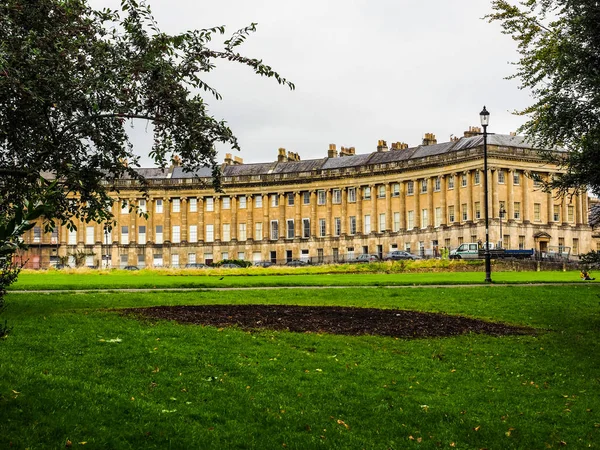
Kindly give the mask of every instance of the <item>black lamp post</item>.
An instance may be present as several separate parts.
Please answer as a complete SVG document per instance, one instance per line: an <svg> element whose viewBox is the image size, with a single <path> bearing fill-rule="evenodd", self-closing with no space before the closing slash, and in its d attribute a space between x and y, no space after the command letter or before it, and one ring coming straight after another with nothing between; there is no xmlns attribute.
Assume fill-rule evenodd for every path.
<svg viewBox="0 0 600 450"><path fill-rule="evenodd" d="M500 205L499 215L500 225L500 238L499 242L500 244L500 248L504 247L503 246L503 241L502 226L502 222L504 215L506 212L503 206L504 205Z"/></svg>
<svg viewBox="0 0 600 450"><path fill-rule="evenodd" d="M488 193L488 178L487 155L487 127L489 124L489 118L490 114L484 106L482 111L480 113L480 118L483 129L484 166L484 190L485 198L484 203L485 225L485 241L484 245L485 251L485 269L486 273L485 278L485 282L492 283L491 274L491 259L489 244L489 216Z"/></svg>

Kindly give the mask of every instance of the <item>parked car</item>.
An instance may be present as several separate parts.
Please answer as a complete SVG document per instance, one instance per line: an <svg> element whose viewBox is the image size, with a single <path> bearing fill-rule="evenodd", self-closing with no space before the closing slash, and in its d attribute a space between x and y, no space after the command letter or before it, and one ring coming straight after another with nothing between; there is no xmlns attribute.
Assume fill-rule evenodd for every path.
<svg viewBox="0 0 600 450"><path fill-rule="evenodd" d="M307 262L299 260L293 260L286 262L286 266L296 267L307 266L308 264Z"/></svg>
<svg viewBox="0 0 600 450"><path fill-rule="evenodd" d="M421 257L417 256L405 251L397 251L397 250L388 253L385 258L387 260L412 260L421 259Z"/></svg>
<svg viewBox="0 0 600 450"><path fill-rule="evenodd" d="M222 268L228 268L232 269L235 268L240 268L242 267L238 265L233 263L226 263L219 266Z"/></svg>
<svg viewBox="0 0 600 450"><path fill-rule="evenodd" d="M351 261L349 262L362 263L367 263L372 262L379 261L379 257L377 255L371 254L360 254L362 255L358 255L358 257Z"/></svg>
<svg viewBox="0 0 600 450"><path fill-rule="evenodd" d="M123 268L123 270L133 271L137 271L140 269L136 266L132 265L128 265Z"/></svg>
<svg viewBox="0 0 600 450"><path fill-rule="evenodd" d="M201 263L189 263L185 265L185 268L189 268L202 269L207 268L209 267L205 264Z"/></svg>
<svg viewBox="0 0 600 450"><path fill-rule="evenodd" d="M55 269L68 269L71 267L67 264L61 264L59 263L54 266Z"/></svg>
<svg viewBox="0 0 600 450"><path fill-rule="evenodd" d="M254 263L254 266L259 267L270 267L274 265L272 262L268 261L259 261Z"/></svg>

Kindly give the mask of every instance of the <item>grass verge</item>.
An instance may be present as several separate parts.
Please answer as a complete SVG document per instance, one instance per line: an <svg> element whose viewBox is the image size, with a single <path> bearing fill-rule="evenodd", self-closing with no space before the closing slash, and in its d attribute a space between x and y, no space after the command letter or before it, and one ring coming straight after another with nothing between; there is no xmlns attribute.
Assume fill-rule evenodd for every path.
<svg viewBox="0 0 600 450"><path fill-rule="evenodd" d="M401 448L556 448L565 445L576 448L598 448L600 428L597 412L600 408L599 324L598 285L542 287L508 286L500 288L371 290L346 289L160 293L8 294L6 318L15 326L10 336L0 343L0 446L20 448L63 447L68 440L83 448ZM441 339L401 340L371 336L355 337L265 331L257 332L142 321L120 316L110 308L172 304L254 304L258 303L399 308L450 313L537 327L541 332L535 336L494 337L475 335Z"/></svg>

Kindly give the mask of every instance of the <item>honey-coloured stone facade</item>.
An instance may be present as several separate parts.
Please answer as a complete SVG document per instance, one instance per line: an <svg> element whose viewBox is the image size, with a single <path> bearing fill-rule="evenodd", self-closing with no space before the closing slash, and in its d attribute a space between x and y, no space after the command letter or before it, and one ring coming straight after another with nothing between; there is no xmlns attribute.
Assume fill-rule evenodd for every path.
<svg viewBox="0 0 600 450"><path fill-rule="evenodd" d="M132 180L120 180L112 208L118 225L109 231L101 224L77 224L77 231L71 233L63 226L51 234L42 234L40 226L32 229L25 238L30 247L23 257L29 268L44 268L59 262L59 257L70 256L72 266L77 252L86 254L85 265L100 267L124 267L180 266L231 259L284 263L295 258L316 263L351 260L364 253L383 255L395 249L434 257L465 242L485 241L483 140L477 128L469 128L464 137L438 144L434 134L426 134L422 145L411 148L402 142L393 143L390 150L385 141L379 140L375 153L357 154L352 146L338 152L334 144L329 145L326 158L302 161L298 154L279 149L275 162L248 164L228 154L222 167L223 192L216 193L211 187L210 170L190 175L176 165L167 170L141 169L150 183L149 198L144 198ZM534 248L540 257L557 253L575 256L598 248L598 239L593 237L588 221L589 200L586 192L574 192L563 198L542 190L540 182L558 172L560 168L550 165L521 137L510 135L489 135L488 140L488 167L489 235L492 242L501 242L505 248ZM130 209L134 205L148 212L146 219Z"/></svg>

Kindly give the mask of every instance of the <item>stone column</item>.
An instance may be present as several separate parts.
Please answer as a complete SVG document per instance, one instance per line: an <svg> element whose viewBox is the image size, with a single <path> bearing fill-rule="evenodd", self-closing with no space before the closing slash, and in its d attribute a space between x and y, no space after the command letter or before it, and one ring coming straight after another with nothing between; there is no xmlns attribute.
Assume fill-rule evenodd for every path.
<svg viewBox="0 0 600 450"><path fill-rule="evenodd" d="M310 229L310 236L313 237L317 236L316 229L317 231L317 207L316 202L317 204L316 191L311 189L310 194L310 208L311 212Z"/></svg>
<svg viewBox="0 0 600 450"><path fill-rule="evenodd" d="M415 202L414 200L415 207L414 205L415 211L414 218L415 222L414 224L415 228L420 229L421 227L421 201L420 203L421 189L419 179L415 179L414 182L415 189L414 190L414 196Z"/></svg>
<svg viewBox="0 0 600 450"><path fill-rule="evenodd" d="M550 225L553 221L553 197L551 192L546 193L547 201L547 221Z"/></svg>
<svg viewBox="0 0 600 450"><path fill-rule="evenodd" d="M455 219L455 223L459 223L462 221L461 208L461 198L460 194L461 184L461 177L459 173L454 173L453 175L455 180L454 187L454 201Z"/></svg>
<svg viewBox="0 0 600 450"><path fill-rule="evenodd" d="M514 185L513 170L508 168L506 177L507 187L507 198L506 203L507 217L507 221L514 221L514 199L515 201L514 192Z"/></svg>
<svg viewBox="0 0 600 450"><path fill-rule="evenodd" d="M279 230L279 237L286 239L287 237L287 231L286 208L286 197L285 193L279 193L279 221L280 225Z"/></svg>
<svg viewBox="0 0 600 450"><path fill-rule="evenodd" d="M237 207L237 195L232 195L230 200L231 212L231 219L230 232L232 241L237 241L238 235L238 222L237 218L238 214Z"/></svg>
<svg viewBox="0 0 600 450"><path fill-rule="evenodd" d="M361 186L356 188L357 204L357 211L356 222L357 234L364 234L363 221L363 190Z"/></svg>
<svg viewBox="0 0 600 450"><path fill-rule="evenodd" d="M402 181L398 184L400 185L399 202L400 225L400 230L406 230L406 186L404 181Z"/></svg>
<svg viewBox="0 0 600 450"><path fill-rule="evenodd" d="M378 194L376 189L376 185L373 184L369 186L371 191L371 232L378 232L379 230L378 212L377 207L377 199Z"/></svg>
<svg viewBox="0 0 600 450"><path fill-rule="evenodd" d="M440 225L443 226L447 224L447 197L448 193L446 183L446 175L440 175L440 203L442 214L441 221Z"/></svg>
<svg viewBox="0 0 600 450"><path fill-rule="evenodd" d="M568 223L568 211L569 199L568 192L562 199L561 207L562 220L562 224L565 225Z"/></svg>
<svg viewBox="0 0 600 450"><path fill-rule="evenodd" d="M333 236L333 219L332 196L332 189L330 188L326 190L326 236Z"/></svg>
<svg viewBox="0 0 600 450"><path fill-rule="evenodd" d="M163 242L171 242L171 222L170 218L171 210L171 203L169 197L164 197L163 200L164 205L163 206L164 221L163 232ZM170 261L164 261L168 264L170 264Z"/></svg>
<svg viewBox="0 0 600 450"><path fill-rule="evenodd" d="M492 177L491 175L492 183L491 181L492 191L492 202L490 203L491 207L491 217L499 217L499 196L498 187L499 183L498 178L498 171L496 168L492 168L491 171Z"/></svg>
<svg viewBox="0 0 600 450"><path fill-rule="evenodd" d="M218 242L221 240L221 196L215 196L214 199L214 240Z"/></svg>
<svg viewBox="0 0 600 450"><path fill-rule="evenodd" d="M134 208L130 213L132 216L130 222L130 244L136 244L138 240L137 238L138 234L138 228L137 230L138 222L137 199L132 197L129 201Z"/></svg>
<svg viewBox="0 0 600 450"><path fill-rule="evenodd" d="M262 232L263 234L261 238L263 241L266 235L268 241L270 238L270 203L269 194L265 194L263 197L263 228Z"/></svg>
<svg viewBox="0 0 600 450"><path fill-rule="evenodd" d="M204 198L200 196L197 200L198 216L198 225L197 223L198 231L198 242L203 243L205 239L205 225Z"/></svg>
<svg viewBox="0 0 600 450"><path fill-rule="evenodd" d="M180 241L183 243L187 243L188 239L188 214L187 207L188 209L187 197L181 197L180 202L181 219L180 234Z"/></svg>
<svg viewBox="0 0 600 450"><path fill-rule="evenodd" d="M528 177L523 174L522 193L522 203L523 207L522 210L523 216L522 218L524 222L531 222L530 202L530 198L532 194L530 189L532 180Z"/></svg>
<svg viewBox="0 0 600 450"><path fill-rule="evenodd" d="M577 194L576 199L576 225L580 225L583 224L584 220L584 216L583 203L583 194L580 190Z"/></svg>
<svg viewBox="0 0 600 450"><path fill-rule="evenodd" d="M428 181L428 218L429 222L428 223L428 227L433 228L435 223L435 218L434 201L433 194L434 196L435 177L430 177Z"/></svg>
<svg viewBox="0 0 600 450"><path fill-rule="evenodd" d="M393 229L393 221L392 202L391 185L388 181L385 186L386 204L385 212L386 214L386 230L390 233Z"/></svg>
<svg viewBox="0 0 600 450"><path fill-rule="evenodd" d="M253 216L254 212L254 195L248 195L246 199L247 211L246 228L247 240L254 239L254 220Z"/></svg>
<svg viewBox="0 0 600 450"><path fill-rule="evenodd" d="M295 221L294 226L294 230L295 238L301 238L302 234L302 228L301 205L301 196L299 190L294 193L294 199L295 213L294 217Z"/></svg>
<svg viewBox="0 0 600 450"><path fill-rule="evenodd" d="M467 205L467 220L474 222L473 205L473 182L474 178L473 175L473 171L467 170L465 172L467 180L466 192L465 201ZM481 206L483 211L483 201Z"/></svg>

